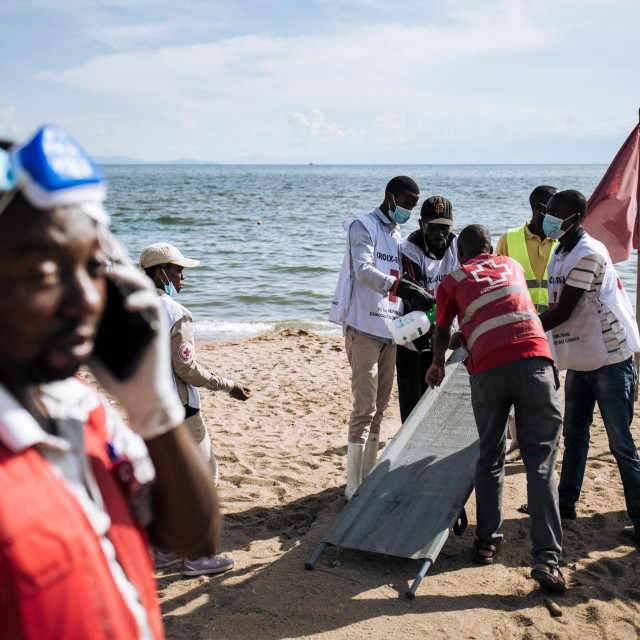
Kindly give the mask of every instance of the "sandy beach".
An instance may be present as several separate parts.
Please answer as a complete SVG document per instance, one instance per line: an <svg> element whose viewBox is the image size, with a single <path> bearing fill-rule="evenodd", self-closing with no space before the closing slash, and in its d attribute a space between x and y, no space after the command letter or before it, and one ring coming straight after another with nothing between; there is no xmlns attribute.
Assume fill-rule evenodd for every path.
<svg viewBox="0 0 640 640"><path fill-rule="evenodd" d="M351 407L350 374L342 339L290 330L247 339L198 345L199 359L209 368L250 385L254 395L244 404L220 393L202 392L203 410L220 466L220 494L225 526L222 550L235 555L236 570L217 577L183 578L174 566L157 574L167 638L210 638L214 639L357 638L638 638L640 634L640 556L625 510L622 486L598 413L592 429L592 443L577 521L565 522L563 572L570 588L565 595L551 597L563 614L553 618L544 603L545 595L530 577L528 518L516 510L526 499L524 469L521 462L507 467L504 501L504 544L497 563L488 567L472 564L470 551L475 532L475 497L468 502L469 528L462 538L451 536L410 603L403 595L421 565L419 561L332 548L322 555L313 572L304 571L304 564L344 505L346 423ZM401 425L395 390L383 427L381 442L388 443ZM637 443L640 437L637 417L632 428Z"/></svg>

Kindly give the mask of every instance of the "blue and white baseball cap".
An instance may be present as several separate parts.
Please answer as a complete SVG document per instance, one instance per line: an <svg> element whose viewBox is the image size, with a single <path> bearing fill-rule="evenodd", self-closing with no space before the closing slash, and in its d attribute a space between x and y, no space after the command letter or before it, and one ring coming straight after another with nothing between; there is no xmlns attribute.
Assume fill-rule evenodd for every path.
<svg viewBox="0 0 640 640"><path fill-rule="evenodd" d="M29 141L21 145L15 145L7 152L0 150L0 189L6 192L0 203L0 214L7 205L13 193L20 191L29 203L37 208L46 210L66 206L77 206L100 223L108 224L109 218L102 204L106 197L107 182L104 174L77 142L70 137L63 129L53 125L43 125Z"/></svg>

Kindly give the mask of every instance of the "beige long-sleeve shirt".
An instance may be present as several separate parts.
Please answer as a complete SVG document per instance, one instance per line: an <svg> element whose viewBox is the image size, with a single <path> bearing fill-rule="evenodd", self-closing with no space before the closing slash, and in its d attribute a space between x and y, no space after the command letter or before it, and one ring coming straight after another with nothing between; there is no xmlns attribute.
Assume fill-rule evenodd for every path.
<svg viewBox="0 0 640 640"><path fill-rule="evenodd" d="M188 396L186 384L190 384L196 387L204 387L213 391L221 390L230 393L234 386L234 381L218 375L201 366L197 361L196 354L193 318L188 311L184 316L174 323L170 331L170 349L173 369L179 396L183 404L187 404ZM162 296L169 295L162 290L158 289L158 293Z"/></svg>

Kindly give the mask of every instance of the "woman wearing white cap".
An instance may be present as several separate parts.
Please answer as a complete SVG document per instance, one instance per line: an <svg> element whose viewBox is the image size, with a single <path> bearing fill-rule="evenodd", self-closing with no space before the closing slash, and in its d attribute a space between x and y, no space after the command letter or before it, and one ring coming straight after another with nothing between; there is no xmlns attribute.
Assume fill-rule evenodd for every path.
<svg viewBox="0 0 640 640"><path fill-rule="evenodd" d="M209 465L216 485L218 481L218 467L209 436L201 414L198 387L204 387L213 391L224 390L236 399L244 401L250 396L250 388L210 372L196 361L193 317L185 307L175 300L175 296L182 290L185 277L182 269L195 267L201 262L187 258L173 245L163 242L150 245L140 255L140 265L154 282L169 320L172 363L176 388L186 411L185 424L202 455ZM231 569L234 564L233 559L219 556L198 559L194 561L184 559L174 554L156 551L156 567L163 568L182 562L184 575L196 575L218 573Z"/></svg>

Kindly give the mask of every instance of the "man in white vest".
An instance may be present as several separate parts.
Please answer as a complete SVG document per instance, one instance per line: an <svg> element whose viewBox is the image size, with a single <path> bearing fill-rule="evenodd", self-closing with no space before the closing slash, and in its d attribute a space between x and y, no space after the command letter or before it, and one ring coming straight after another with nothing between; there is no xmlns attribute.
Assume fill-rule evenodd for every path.
<svg viewBox="0 0 640 640"><path fill-rule="evenodd" d="M343 226L348 235L344 259L328 320L343 326L347 356L352 370L353 408L349 422L348 439L346 500L350 499L376 461L381 422L392 392L396 351L389 328L390 323L402 314L403 304L397 289L401 273L400 241L401 237L398 225L406 223L419 199L419 187L410 177L397 176L386 185L384 201L375 210L344 222Z"/></svg>
<svg viewBox="0 0 640 640"><path fill-rule="evenodd" d="M618 277L606 247L586 233L581 224L587 209L585 197L575 189L558 193L549 200L543 228L547 236L560 242L548 265L550 310L540 316L559 368L567 370L565 385L564 443L565 447L559 491L560 514L565 519L576 519L576 504L580 495L589 446L589 433L596 401L600 410L608 437L611 451L617 462L623 485L628 515L634 526L637 540L640 544L640 461L630 429L634 410L634 390L638 375L631 354L640 351L640 337L629 299Z"/></svg>
<svg viewBox="0 0 640 640"><path fill-rule="evenodd" d="M422 284L429 294L435 297L440 282L459 266L457 250L457 236L450 231L453 223L451 201L439 195L435 195L425 200L422 205L420 215L420 227L403 240L401 247L403 272ZM432 361L431 341L432 332L405 346L399 345L397 349L396 362L397 382L401 419L404 423L428 387L425 377ZM405 314L414 310L409 304L405 304Z"/></svg>
<svg viewBox="0 0 640 640"><path fill-rule="evenodd" d="M195 268L200 261L186 258L174 245L160 241L144 249L140 257L140 265L154 282L168 320L171 357L175 387L187 413L185 423L194 442L210 469L214 486L218 484L218 468L208 432L202 417L198 386L214 391L223 390L236 399L244 401L250 396L250 388L222 377L203 368L196 360L193 317L190 312L174 298L182 289L185 281L184 268ZM156 567L163 568L182 563L184 575L196 575L220 573L234 567L234 558L219 556L205 557L194 560L184 559L180 556L159 550L155 553Z"/></svg>

